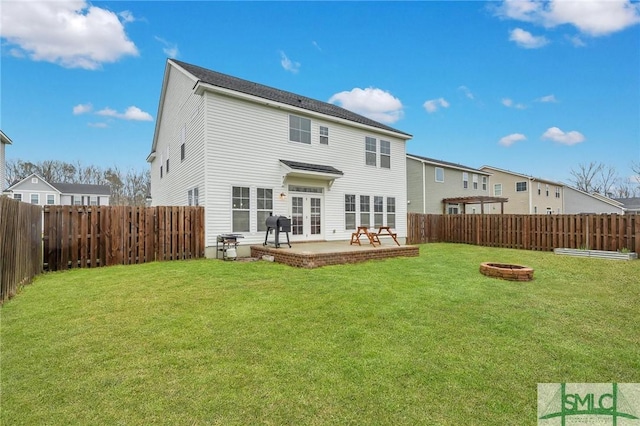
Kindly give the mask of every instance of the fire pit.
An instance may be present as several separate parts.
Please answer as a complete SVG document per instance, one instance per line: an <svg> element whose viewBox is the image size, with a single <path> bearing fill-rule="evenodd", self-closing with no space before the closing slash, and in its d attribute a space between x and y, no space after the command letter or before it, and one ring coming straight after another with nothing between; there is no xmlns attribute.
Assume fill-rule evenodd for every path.
<svg viewBox="0 0 640 426"><path fill-rule="evenodd" d="M491 262L483 262L480 266L480 271L483 275L496 278L499 278L512 281L531 281L533 278L533 269L526 266L510 264L506 264Z"/></svg>

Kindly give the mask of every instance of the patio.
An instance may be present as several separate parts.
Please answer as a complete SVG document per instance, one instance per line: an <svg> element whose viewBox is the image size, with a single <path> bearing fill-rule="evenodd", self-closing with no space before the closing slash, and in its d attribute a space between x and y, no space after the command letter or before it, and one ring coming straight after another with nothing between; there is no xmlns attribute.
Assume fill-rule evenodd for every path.
<svg viewBox="0 0 640 426"><path fill-rule="evenodd" d="M264 255L273 256L275 262L286 264L292 266L310 269L330 265L363 262L369 260L399 257L419 257L419 247L408 245L397 246L391 239L382 237L382 245L374 246L363 241L362 245L351 244L347 241L332 241L293 243L291 249L283 244L279 249L272 246L255 245L251 246L251 257L260 258Z"/></svg>

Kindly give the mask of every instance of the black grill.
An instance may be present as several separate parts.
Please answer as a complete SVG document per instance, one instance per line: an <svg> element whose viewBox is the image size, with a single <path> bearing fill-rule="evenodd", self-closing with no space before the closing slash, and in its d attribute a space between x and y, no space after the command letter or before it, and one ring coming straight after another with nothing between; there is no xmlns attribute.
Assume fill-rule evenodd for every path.
<svg viewBox="0 0 640 426"><path fill-rule="evenodd" d="M274 246L279 249L280 243L279 241L281 232L286 234L287 244L291 249L291 245L289 239L289 233L291 230L291 219L284 216L268 216L265 222L267 228L264 245L266 246L268 244L267 240L270 232L274 232L275 236Z"/></svg>

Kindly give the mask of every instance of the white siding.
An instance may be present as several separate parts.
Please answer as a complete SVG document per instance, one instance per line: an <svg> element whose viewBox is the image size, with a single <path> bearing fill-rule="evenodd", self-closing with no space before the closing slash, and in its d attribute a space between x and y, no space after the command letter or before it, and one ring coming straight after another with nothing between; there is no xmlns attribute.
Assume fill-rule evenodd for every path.
<svg viewBox="0 0 640 426"><path fill-rule="evenodd" d="M624 214L624 210L621 208L610 204L584 193L569 187L564 187L564 213L569 214L591 213L602 214L615 213L620 214Z"/></svg>
<svg viewBox="0 0 640 426"><path fill-rule="evenodd" d="M151 193L153 205L187 205L187 191L197 186L199 190L199 204L205 206L206 224L206 246L214 246L216 234L232 232L232 188L236 186L249 187L251 195L251 215L250 232L245 233L241 244L252 244L264 242L265 234L257 231L256 206L256 188L269 188L273 190L275 215L291 216L289 195L284 201L277 197L282 191L288 195L288 184L323 187L323 234L316 239L341 240L350 239L351 230L345 230L344 194L381 196L388 197L396 197L396 231L399 237L406 237L406 180L405 141L337 122L297 111L292 114L311 118L311 144L289 142L289 110L282 109L207 91L202 96L194 94L193 87L197 80L168 65L163 101L158 118L155 152L155 159L151 161ZM331 166L344 172L344 176L335 180L330 188L328 180L288 178L283 182L283 169L280 159ZM365 135L378 139L378 167L365 166ZM380 168L380 138L391 142L391 169ZM186 160L180 162L180 133L186 124ZM319 144L319 126L329 127L329 145ZM166 173L166 146L170 146L170 172ZM161 162L163 167L163 177L159 178Z"/></svg>
<svg viewBox="0 0 640 426"><path fill-rule="evenodd" d="M5 143L0 143L0 192L6 188L8 186L5 181Z"/></svg>
<svg viewBox="0 0 640 426"><path fill-rule="evenodd" d="M160 124L157 138L156 157L151 163L151 196L153 205L188 205L188 190L198 186L201 206L206 196L203 174L204 166L204 109L202 96L195 95L192 91L194 81L173 67L169 67L169 74L163 108L162 117L158 117ZM183 126L186 127L185 136L185 160L181 161L181 138ZM170 148L169 155L170 171L166 173L167 147ZM161 165L163 170L163 177L159 178Z"/></svg>
<svg viewBox="0 0 640 426"><path fill-rule="evenodd" d="M351 230L345 230L344 217L344 194L396 197L396 229L400 237L406 237L405 144L404 140L391 138L346 125L305 115L303 111L293 113L311 119L311 144L289 142L289 116L290 112L212 93L206 93L206 166L207 198L205 205L207 220L207 245L215 244L215 234L232 231L231 192L233 186L243 186L252 188L252 193L257 187L274 188L274 214L290 216L289 199L281 202L275 195L287 191L288 184L305 183L289 178L283 183L280 159L332 166L344 173L343 177L336 179L330 189L326 181L314 181L315 185L324 187L324 233L322 239L337 240L350 238ZM384 169L375 167L365 165L365 136L377 137L378 141L382 138L391 142L391 169ZM264 235L258 230L252 213L251 233L245 233L244 243L255 243L264 240ZM319 143L319 126L329 127L329 145Z"/></svg>

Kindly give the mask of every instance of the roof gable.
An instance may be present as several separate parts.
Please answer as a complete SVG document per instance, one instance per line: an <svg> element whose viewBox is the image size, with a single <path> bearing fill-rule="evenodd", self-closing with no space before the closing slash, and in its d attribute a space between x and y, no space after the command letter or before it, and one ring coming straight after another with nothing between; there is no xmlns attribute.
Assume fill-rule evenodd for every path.
<svg viewBox="0 0 640 426"><path fill-rule="evenodd" d="M51 191L56 192L61 192L37 173L32 173L23 179L14 183L8 187L5 191L13 191L18 189L24 185L29 186L34 185L30 180L35 177L40 180L36 185L44 184L49 187ZM27 190L29 189L24 189Z"/></svg>
<svg viewBox="0 0 640 426"><path fill-rule="evenodd" d="M408 139L411 135L338 106L289 92L214 71L173 59L170 61L186 71L203 83L213 86L261 98L287 105L368 126L403 135Z"/></svg>

